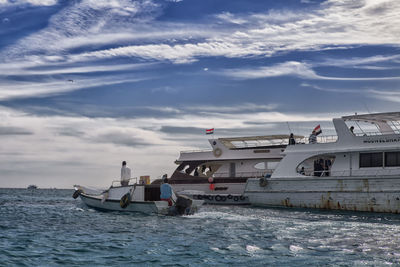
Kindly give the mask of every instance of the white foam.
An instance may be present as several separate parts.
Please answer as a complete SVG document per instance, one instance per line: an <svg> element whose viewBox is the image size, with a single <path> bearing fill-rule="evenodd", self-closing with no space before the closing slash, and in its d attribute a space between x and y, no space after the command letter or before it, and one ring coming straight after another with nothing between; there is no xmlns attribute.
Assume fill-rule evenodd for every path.
<svg viewBox="0 0 400 267"><path fill-rule="evenodd" d="M256 246L251 245L247 245L246 248L247 251L250 252L255 252L259 250L260 250L260 248Z"/></svg>
<svg viewBox="0 0 400 267"><path fill-rule="evenodd" d="M290 251L294 252L298 252L302 250L303 250L303 248L299 246L294 245L290 245L289 250L290 248Z"/></svg>
<svg viewBox="0 0 400 267"><path fill-rule="evenodd" d="M221 212L212 211L208 212L209 211L202 211L204 212L199 212L189 217L198 219L199 218L204 219L202 218L211 219L215 219L233 221L248 221L254 219L254 218L249 217L236 214L233 214Z"/></svg>

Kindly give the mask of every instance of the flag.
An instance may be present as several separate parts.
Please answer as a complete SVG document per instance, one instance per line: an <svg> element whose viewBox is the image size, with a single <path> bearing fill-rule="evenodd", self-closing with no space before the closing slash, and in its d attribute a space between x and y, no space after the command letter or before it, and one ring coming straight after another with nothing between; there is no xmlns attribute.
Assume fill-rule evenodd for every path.
<svg viewBox="0 0 400 267"><path fill-rule="evenodd" d="M214 132L214 128L210 128L212 129L206 129L206 134L213 134Z"/></svg>
<svg viewBox="0 0 400 267"><path fill-rule="evenodd" d="M315 132L315 135L318 135L322 133L322 131L320 125L319 125L315 127L313 131Z"/></svg>

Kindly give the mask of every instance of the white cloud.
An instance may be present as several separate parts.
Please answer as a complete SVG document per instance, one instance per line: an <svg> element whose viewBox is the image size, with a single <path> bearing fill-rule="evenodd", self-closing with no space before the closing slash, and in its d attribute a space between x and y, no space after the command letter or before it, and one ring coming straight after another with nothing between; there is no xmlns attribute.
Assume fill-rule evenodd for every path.
<svg viewBox="0 0 400 267"><path fill-rule="evenodd" d="M225 75L241 79L252 79L270 77L274 77L288 75L292 75L310 79L317 79L318 75L305 63L290 61L292 62L287 62L274 65L268 67L248 68L234 69L223 71Z"/></svg>
<svg viewBox="0 0 400 267"><path fill-rule="evenodd" d="M6 100L24 97L33 97L44 96L63 93L91 87L102 86L125 83L131 83L141 81L148 78L145 77L135 78L125 75L119 75L121 76L116 76L89 78L80 78L72 81L68 80L52 79L35 83L30 81L28 82L15 82L11 83L7 82L0 83L1 88L0 95L0 100Z"/></svg>
<svg viewBox="0 0 400 267"><path fill-rule="evenodd" d="M240 113L238 112L264 111L268 111L276 109L278 106L278 104L272 104L262 105L251 103L242 103L242 104L235 106L220 106L222 105L217 106L197 105L193 105L189 107L186 107L187 110L206 113L210 112L211 113L224 113L235 112Z"/></svg>
<svg viewBox="0 0 400 267"><path fill-rule="evenodd" d="M134 36L138 35L148 40L145 44L137 44L125 45L121 43L120 47L90 51L72 56L71 60L86 60L96 58L131 57L160 60L169 60L176 63L186 63L195 61L197 57L210 56L238 57L259 56L268 56L285 51L323 49L351 45L400 45L400 30L397 26L400 22L400 1L366 1L355 4L351 1L328 1L315 8L305 11L272 10L267 14L247 14L235 15L227 12L217 15L219 20L228 20L238 25L246 24L246 26L222 28L215 28L213 20L203 26L174 23L163 26L152 20L146 20L142 23L135 20L135 14L151 14L161 8L150 1L144 1L133 4L129 1L100 1L86 0L79 4L72 5L52 18L47 29L22 40L15 48L14 54L19 54L24 47L28 52L43 47L43 42L46 42L46 49L49 46L47 40L58 40L62 47L78 45L113 44L117 41L130 42L137 40ZM97 10L104 12L111 12L110 16L104 17L96 15L90 10ZM204 38L200 41L192 42L193 32L197 33ZM128 12L133 18L124 18L119 12ZM178 40L179 44L173 45L169 44L172 39ZM118 38L103 38L108 35ZM132 25L135 30L127 31ZM58 49L54 46L49 53Z"/></svg>
<svg viewBox="0 0 400 267"><path fill-rule="evenodd" d="M236 16L229 12L224 12L216 16L217 18L221 20L229 23L238 24L243 24L247 22L246 20Z"/></svg>
<svg viewBox="0 0 400 267"><path fill-rule="evenodd" d="M338 88L328 88L310 84L304 83L300 85L302 86L312 88L320 91L334 93L357 94L371 98L382 100L390 102L400 103L400 91L398 90L380 90L368 88L360 89Z"/></svg>
<svg viewBox="0 0 400 267"><path fill-rule="evenodd" d="M278 53L302 50L327 49L352 45L372 45L379 44L400 46L400 15L400 1L366 1L362 2L344 1L327 1L306 11L270 10L267 14L257 13L236 15L228 12L221 13L208 23L198 24L171 23L167 22L159 23L153 19L160 11L160 6L148 0L133 2L126 0L99 1L87 0L80 2L73 2L51 18L46 28L22 39L1 52L0 57L2 75L37 74L49 75L75 73L86 73L102 71L124 70L136 67L131 64L110 66L97 64L97 61L123 57L134 57L152 61L168 61L178 64L191 63L202 57L225 57L232 58L255 57L267 57ZM400 77L332 77L318 74L314 68L320 66L349 66L373 69L385 69L391 66L377 64L399 61L399 56L377 56L365 58L331 59L315 63L291 61L263 67L227 70L223 73L236 78L247 79L292 75L306 79L337 80L394 80ZM90 86L91 82L71 86L55 81L46 81L42 84L33 85L31 90L19 83L4 86L0 98L16 97L64 92L70 90L76 90ZM215 20L233 23L229 27L215 26ZM51 4L57 1L30 1L35 4ZM69 53L70 49L83 52ZM2 0L4 5L12 3ZM113 47L104 49L104 45ZM71 66L79 62L80 66Z"/></svg>
<svg viewBox="0 0 400 267"><path fill-rule="evenodd" d="M313 69L313 65L318 66L325 65L322 63L317 63L311 64L300 62L291 61L268 66L253 68L243 68L224 70L221 73L224 75L240 79L253 79L273 77L284 76L296 76L304 79L323 80L336 80L359 81L382 80L399 80L400 76L376 77L337 77L320 75L316 73ZM347 60L337 60L337 62L331 63L326 64L329 65L335 65L343 67L346 66L343 64L341 65L337 63L340 62L344 63ZM353 62L354 64L357 60L348 60L347 63ZM363 62L368 62L367 60Z"/></svg>
<svg viewBox="0 0 400 267"><path fill-rule="evenodd" d="M293 13L290 21L279 22L275 21L271 22L271 18L278 18L282 11L275 11L278 15L265 16L252 14L247 17L242 16L238 17L230 13L223 13L218 17L243 23L248 19L253 22L244 28L229 28L221 31L218 37L213 34L201 42L172 45L160 42L143 45L132 45L116 48L84 53L75 57L79 58L81 56L88 58L96 57L105 58L128 56L142 57L147 59L168 60L177 63L185 63L194 61L197 57L208 56L242 57L253 56L269 56L283 51L304 50L327 49L334 47L359 44L364 45L386 44L393 45L400 45L399 29L395 25L400 22L399 12L400 8L400 3L395 1L386 2L374 5L367 1L365 5L347 4L346 0L341 2L329 1L322 5L320 10L312 10L308 13L303 12ZM380 12L372 10L378 10L382 8Z"/></svg>
<svg viewBox="0 0 400 267"><path fill-rule="evenodd" d="M12 6L25 5L27 4L35 6L50 6L55 5L59 2L56 0L0 0L0 7L5 6Z"/></svg>

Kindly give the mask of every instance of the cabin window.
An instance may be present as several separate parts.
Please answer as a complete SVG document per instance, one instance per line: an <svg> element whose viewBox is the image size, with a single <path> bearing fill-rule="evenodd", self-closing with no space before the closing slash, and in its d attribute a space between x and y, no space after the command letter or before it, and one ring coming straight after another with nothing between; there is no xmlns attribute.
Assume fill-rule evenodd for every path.
<svg viewBox="0 0 400 267"><path fill-rule="evenodd" d="M256 164L255 163L254 168L260 170L264 170L266 169L266 165L265 162L260 162Z"/></svg>
<svg viewBox="0 0 400 267"><path fill-rule="evenodd" d="M379 152L375 153L360 153L360 160L359 164L360 168L373 167L382 167L383 165L383 154L382 152Z"/></svg>
<svg viewBox="0 0 400 267"><path fill-rule="evenodd" d="M385 152L385 166L388 167L400 166L400 152Z"/></svg>

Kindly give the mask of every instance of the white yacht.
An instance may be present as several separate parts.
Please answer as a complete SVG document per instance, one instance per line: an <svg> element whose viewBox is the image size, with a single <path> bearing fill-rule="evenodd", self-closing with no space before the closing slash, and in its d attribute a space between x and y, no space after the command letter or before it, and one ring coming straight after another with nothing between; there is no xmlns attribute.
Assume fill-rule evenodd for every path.
<svg viewBox="0 0 400 267"><path fill-rule="evenodd" d="M270 178L256 178L248 179L244 195L248 197L251 204L267 206L329 209L378 212L400 213L400 112L346 116L332 120L337 134L336 136L324 136L318 137L318 142L312 144L305 140L301 140L294 145L287 146L284 152L284 157L280 162Z"/></svg>
<svg viewBox="0 0 400 267"><path fill-rule="evenodd" d="M200 151L189 151L181 152L179 158L176 160L177 168L172 175L169 181L175 191L181 194L187 195L195 199L205 200L205 203L212 204L249 204L248 198L243 195L246 182L249 177L264 177L272 174L276 166L282 158L282 153L287 145L289 139L289 135L271 135L267 136L240 137L228 138L208 139L212 149ZM301 138L304 136L295 136L295 138ZM157 183L160 181L156 181L152 183Z"/></svg>

